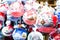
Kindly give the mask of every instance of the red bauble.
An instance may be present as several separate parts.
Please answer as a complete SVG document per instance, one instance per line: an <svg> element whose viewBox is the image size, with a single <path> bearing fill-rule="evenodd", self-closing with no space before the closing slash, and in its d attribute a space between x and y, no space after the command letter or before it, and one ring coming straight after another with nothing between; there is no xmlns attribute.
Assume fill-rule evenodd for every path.
<svg viewBox="0 0 60 40"><path fill-rule="evenodd" d="M2 12L0 12L0 21L4 21L5 19L5 14Z"/></svg>
<svg viewBox="0 0 60 40"><path fill-rule="evenodd" d="M54 40L60 40L60 34L58 34L58 35L54 37Z"/></svg>

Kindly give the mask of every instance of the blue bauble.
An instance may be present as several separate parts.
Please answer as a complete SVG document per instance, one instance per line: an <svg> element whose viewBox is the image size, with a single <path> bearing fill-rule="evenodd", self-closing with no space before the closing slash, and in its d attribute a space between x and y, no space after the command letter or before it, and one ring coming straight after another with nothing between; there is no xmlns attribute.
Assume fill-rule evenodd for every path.
<svg viewBox="0 0 60 40"><path fill-rule="evenodd" d="M13 39L16 40L25 40L27 36L27 34L26 30L25 30L21 28L16 28L18 29L15 29L12 35Z"/></svg>

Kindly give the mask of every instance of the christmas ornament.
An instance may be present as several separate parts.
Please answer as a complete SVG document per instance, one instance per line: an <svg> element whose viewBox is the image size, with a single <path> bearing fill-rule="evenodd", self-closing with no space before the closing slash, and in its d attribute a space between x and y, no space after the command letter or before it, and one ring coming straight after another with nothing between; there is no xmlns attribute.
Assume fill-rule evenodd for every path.
<svg viewBox="0 0 60 40"><path fill-rule="evenodd" d="M37 27L38 26L34 25L36 27L33 27L33 31L30 33L29 34L27 40L43 40L43 35L39 32L36 31Z"/></svg>
<svg viewBox="0 0 60 40"><path fill-rule="evenodd" d="M50 40L60 40L60 28L56 29L56 30L51 32L50 35Z"/></svg>
<svg viewBox="0 0 60 40"><path fill-rule="evenodd" d="M36 22L37 16L36 11L32 10L28 10L30 11L25 12L23 16L23 20L26 24L31 25L35 24Z"/></svg>
<svg viewBox="0 0 60 40"><path fill-rule="evenodd" d="M25 30L21 28L16 28L18 29L15 29L12 35L13 39L16 40L25 40L27 36L27 34L26 30Z"/></svg>
<svg viewBox="0 0 60 40"><path fill-rule="evenodd" d="M2 12L0 12L0 21L4 21L5 19L5 14Z"/></svg>
<svg viewBox="0 0 60 40"><path fill-rule="evenodd" d="M14 3L10 5L11 12L11 16L16 17L21 17L24 13L24 8L22 4L23 3L18 2L14 2Z"/></svg>
<svg viewBox="0 0 60 40"><path fill-rule="evenodd" d="M13 32L13 28L10 21L8 19L6 22L6 28L5 26L2 30L2 34L5 36L11 36Z"/></svg>
<svg viewBox="0 0 60 40"><path fill-rule="evenodd" d="M4 12L2 13L7 14L7 12L9 5L6 3L2 3L4 4L0 4L0 12Z"/></svg>

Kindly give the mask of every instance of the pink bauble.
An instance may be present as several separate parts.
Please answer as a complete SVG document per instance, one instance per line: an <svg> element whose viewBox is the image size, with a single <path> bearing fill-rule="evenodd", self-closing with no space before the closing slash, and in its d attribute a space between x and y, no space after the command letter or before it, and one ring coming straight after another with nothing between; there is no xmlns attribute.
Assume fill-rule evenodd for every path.
<svg viewBox="0 0 60 40"><path fill-rule="evenodd" d="M10 5L11 12L11 15L14 17L19 17L23 16L24 12L24 8L22 4L23 3L17 2L16 2Z"/></svg>
<svg viewBox="0 0 60 40"><path fill-rule="evenodd" d="M32 10L29 10L28 12L27 10L23 16L23 20L26 24L31 25L35 24L36 22L37 16L36 11Z"/></svg>

